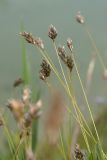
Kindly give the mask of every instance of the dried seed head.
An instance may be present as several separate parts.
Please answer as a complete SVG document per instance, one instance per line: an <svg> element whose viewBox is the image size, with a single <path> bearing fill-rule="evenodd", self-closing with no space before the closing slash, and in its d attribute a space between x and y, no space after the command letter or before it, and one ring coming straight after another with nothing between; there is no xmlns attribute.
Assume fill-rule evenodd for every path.
<svg viewBox="0 0 107 160"><path fill-rule="evenodd" d="M25 113L24 116L24 127L27 128L31 126L33 118L32 120L32 118L30 114L29 113Z"/></svg>
<svg viewBox="0 0 107 160"><path fill-rule="evenodd" d="M63 100L63 98L60 92L56 91L58 92L54 92L52 97L52 101L51 99L49 110L47 114L46 119L45 127L46 133L48 140L49 144L53 144L52 145L56 144L59 136L59 129L61 126L63 122L65 113L65 108Z"/></svg>
<svg viewBox="0 0 107 160"><path fill-rule="evenodd" d="M84 24L85 20L84 18L80 13L79 11L76 16L76 19L78 23L83 24Z"/></svg>
<svg viewBox="0 0 107 160"><path fill-rule="evenodd" d="M22 35L28 43L35 44L35 41L31 33L25 32L21 32L20 35Z"/></svg>
<svg viewBox="0 0 107 160"><path fill-rule="evenodd" d="M50 76L51 70L50 66L47 62L47 61L43 59L41 66L41 69L39 75L40 73L40 79L45 80L46 80L46 78Z"/></svg>
<svg viewBox="0 0 107 160"><path fill-rule="evenodd" d="M19 120L22 119L24 112L24 104L20 101L14 99L10 99L9 101L8 99L8 103L7 106L12 112L17 121L21 121Z"/></svg>
<svg viewBox="0 0 107 160"><path fill-rule="evenodd" d="M27 103L28 103L31 97L31 90L29 88L25 88L23 91L22 101L26 104Z"/></svg>
<svg viewBox="0 0 107 160"><path fill-rule="evenodd" d="M45 81L46 79L46 77L45 77L43 72L40 71L39 76L41 80Z"/></svg>
<svg viewBox="0 0 107 160"><path fill-rule="evenodd" d="M43 40L39 37L40 38L35 38L34 42L36 43L34 44L38 46L36 47L38 47L43 50L44 50L44 45Z"/></svg>
<svg viewBox="0 0 107 160"><path fill-rule="evenodd" d="M56 28L52 25L50 25L48 33L48 35L52 40L56 40L55 39L57 36L57 32Z"/></svg>
<svg viewBox="0 0 107 160"><path fill-rule="evenodd" d="M29 113L30 114L32 118L36 118L42 106L42 101L40 100L35 104L30 104L30 108Z"/></svg>
<svg viewBox="0 0 107 160"><path fill-rule="evenodd" d="M71 56L67 56L65 53L65 49L64 46L59 46L58 49L59 54L58 52L58 54L61 59L68 68L69 68L70 72L72 71L74 64L73 65L73 60Z"/></svg>
<svg viewBox="0 0 107 160"><path fill-rule="evenodd" d="M40 117L41 113L41 110L40 112L42 105L42 103L40 99L36 104L30 104L29 106L30 108L28 112L26 114L25 112L24 119L24 126L26 127L30 127L32 123L33 119L35 119L39 117Z"/></svg>
<svg viewBox="0 0 107 160"><path fill-rule="evenodd" d="M78 160L84 160L84 155L81 151L79 145L77 144L75 148L75 152L74 150L75 155L75 159Z"/></svg>
<svg viewBox="0 0 107 160"><path fill-rule="evenodd" d="M44 44L42 39L37 37L38 38L34 38L31 33L23 32L19 34L22 35L28 43L30 43L38 47L43 50L44 48Z"/></svg>
<svg viewBox="0 0 107 160"><path fill-rule="evenodd" d="M14 81L13 86L14 87L18 87L19 85L24 83L25 82L21 79L23 78L18 78L18 79Z"/></svg>
<svg viewBox="0 0 107 160"><path fill-rule="evenodd" d="M67 58L67 60L66 64L70 71L71 72L73 68L74 65L73 60L71 56L67 56L66 60Z"/></svg>
<svg viewBox="0 0 107 160"><path fill-rule="evenodd" d="M59 45L61 46L58 47L58 54L62 61L66 64L66 57L65 50L64 46Z"/></svg>
<svg viewBox="0 0 107 160"><path fill-rule="evenodd" d="M64 54L65 52L65 47L60 45L59 44L58 50L59 54Z"/></svg>
<svg viewBox="0 0 107 160"><path fill-rule="evenodd" d="M71 39L69 37L67 40L67 44L68 48L72 51L73 47L73 43Z"/></svg>

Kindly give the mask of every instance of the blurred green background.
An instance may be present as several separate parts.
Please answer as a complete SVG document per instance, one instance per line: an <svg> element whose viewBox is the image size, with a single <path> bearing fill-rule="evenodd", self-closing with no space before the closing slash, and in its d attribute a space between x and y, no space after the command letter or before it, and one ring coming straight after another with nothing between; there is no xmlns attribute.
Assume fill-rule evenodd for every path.
<svg viewBox="0 0 107 160"><path fill-rule="evenodd" d="M106 64L107 56L107 35L106 37L107 29L107 20L106 22L107 14L107 1L105 0L100 1L96 0L66 0L0 0L0 101L2 105L9 96L10 98L10 92L12 89L12 85L14 80L21 75L22 62L21 61L21 42L20 38L19 33L21 29L21 23L25 24L24 25L25 31L32 32L36 36L40 36L44 41L48 48L50 53L53 54L52 48L51 44L47 35L49 25L51 24L55 25L58 31L59 35L58 40L58 44L62 44L66 43L66 39L70 36L73 40L73 42L76 49L76 53L78 58L77 62L81 73L83 81L85 80L85 74L87 70L88 64L91 58L91 54L93 50L92 46L82 26L78 24L75 20L75 15L79 10L85 16L86 22L89 27L98 47L101 52L102 57ZM105 88L105 83L102 79L102 72L101 67L98 60L97 62L95 72L92 85L93 85L91 95L92 97L98 95L105 95L107 91L106 86ZM35 84L36 88L36 82L40 84L37 72L38 72L39 68L40 60L40 56L35 49L31 46L27 44L26 46L27 50L27 54L29 59L32 64L32 73L34 78ZM75 80L74 84L75 82L79 80Z"/></svg>

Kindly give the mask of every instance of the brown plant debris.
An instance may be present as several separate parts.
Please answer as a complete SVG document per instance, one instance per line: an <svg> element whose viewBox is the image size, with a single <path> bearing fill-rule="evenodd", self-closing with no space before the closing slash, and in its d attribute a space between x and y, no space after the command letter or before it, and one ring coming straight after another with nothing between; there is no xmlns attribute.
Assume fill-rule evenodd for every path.
<svg viewBox="0 0 107 160"><path fill-rule="evenodd" d="M35 45L41 49L44 50L45 47L44 46L43 40L39 37L38 36L35 40Z"/></svg>
<svg viewBox="0 0 107 160"><path fill-rule="evenodd" d="M46 78L50 76L51 70L50 66L44 58L41 65L41 69L39 73L40 75L40 79L42 80L46 80Z"/></svg>
<svg viewBox="0 0 107 160"><path fill-rule="evenodd" d="M48 35L52 40L56 40L54 39L56 38L58 33L57 32L56 28L51 24L49 28Z"/></svg>
<svg viewBox="0 0 107 160"><path fill-rule="evenodd" d="M39 117L40 117L40 116L42 112L41 111L42 103L40 100L35 104L30 104L29 108L30 106L30 108L28 112L26 114L25 112L24 119L24 126L27 127L31 126L33 119L35 119Z"/></svg>
<svg viewBox="0 0 107 160"><path fill-rule="evenodd" d="M58 49L59 56L66 66L69 68L70 72L72 71L74 65L73 60L71 56L66 55L64 46L59 46Z"/></svg>

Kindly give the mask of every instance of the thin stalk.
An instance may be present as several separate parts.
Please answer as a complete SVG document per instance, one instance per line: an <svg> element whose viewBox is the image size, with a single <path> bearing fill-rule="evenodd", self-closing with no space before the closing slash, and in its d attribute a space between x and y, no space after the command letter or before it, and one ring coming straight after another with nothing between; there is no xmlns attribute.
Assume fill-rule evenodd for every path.
<svg viewBox="0 0 107 160"><path fill-rule="evenodd" d="M68 83L66 79L66 77L64 73L63 68L61 64L60 59L58 55L58 54L55 42L53 42L55 50L57 54L57 56L61 69L62 73L64 77L64 78L68 91L70 94L71 96L71 94ZM73 101L73 98L72 99ZM75 108L75 107L74 106L74 108ZM77 108L78 108L78 107L77 106Z"/></svg>
<svg viewBox="0 0 107 160"><path fill-rule="evenodd" d="M85 24L83 25L90 40L92 45L95 50L95 52L96 52L99 59L101 65L104 71L106 68L106 67L103 60L101 55L97 47L92 35L91 34L91 33L87 25Z"/></svg>
<svg viewBox="0 0 107 160"><path fill-rule="evenodd" d="M98 141L100 142L99 136L97 131L93 117L89 104L85 91L83 85L79 72L77 66L74 56L75 55L72 55L74 62L74 63L76 70L80 83L84 96L86 102L90 115L90 116L92 120L93 125L95 130Z"/></svg>
<svg viewBox="0 0 107 160"><path fill-rule="evenodd" d="M64 159L67 160L66 155L66 153L64 147L62 136L61 131L59 128L60 139L62 148L63 156L64 154Z"/></svg>
<svg viewBox="0 0 107 160"><path fill-rule="evenodd" d="M96 141L91 131L91 130L87 124L87 123L84 117L83 118L83 114L78 110L78 105L77 105L76 98L74 96L75 102L75 104L77 107L76 107L79 113L85 124L88 129L90 134L93 138L93 139L96 144ZM71 84L71 81L70 72L68 72L68 76L70 84Z"/></svg>
<svg viewBox="0 0 107 160"><path fill-rule="evenodd" d="M62 147L61 148L60 144L58 144L58 148L63 158L65 159L65 155L64 155Z"/></svg>
<svg viewBox="0 0 107 160"><path fill-rule="evenodd" d="M22 143L22 139L21 139L18 144L15 151L14 156L13 154L13 159L15 159L17 157L20 147Z"/></svg>
<svg viewBox="0 0 107 160"><path fill-rule="evenodd" d="M74 101L76 108L78 111L81 117L87 128L91 136L92 139L93 137L94 142L97 143L97 140L96 142L95 138L92 133L91 130L88 125L83 115L80 110L76 101L76 98L74 97L75 100Z"/></svg>
<svg viewBox="0 0 107 160"><path fill-rule="evenodd" d="M75 104L76 104L76 107L78 106L76 103L75 102L77 101L74 101L72 96L71 93L68 92L68 90L64 84L58 73L50 62L46 55L45 56L45 52L37 47L40 52L42 55L47 61L56 75L58 79L61 83L64 88L70 97L74 106L75 106ZM89 127L87 123L80 110L79 107L78 108L79 114L80 112L84 121L87 126L88 130L89 128ZM67 106L67 110L70 112L71 112L69 108ZM92 134L91 131L89 132ZM49 56L48 55L48 57L49 57ZM93 137L94 136L92 136L92 137ZM95 141L95 140L94 139L94 141Z"/></svg>
<svg viewBox="0 0 107 160"><path fill-rule="evenodd" d="M81 124L80 126L81 126L81 130L88 150L90 154L92 152L90 151L90 147L89 147L88 139L87 139L87 136L86 137L85 130L83 129L82 128L85 128L83 127L82 120L81 120L81 117L78 116L78 114L77 114L77 110L75 109L76 115L77 115L77 117L79 119L79 121ZM82 125L82 126L81 125Z"/></svg>
<svg viewBox="0 0 107 160"><path fill-rule="evenodd" d="M62 66L60 59L58 55L58 53L56 45L54 41L53 40L53 45L55 49L58 60L58 61L60 65L61 70L66 84L68 91L70 94L71 96L71 94L67 80ZM84 139L86 143L88 151L90 152L89 144L88 143L85 132L83 130L84 135L83 133L83 137L85 135ZM78 117L78 114L77 115Z"/></svg>
<svg viewBox="0 0 107 160"><path fill-rule="evenodd" d="M11 134L11 130L10 132L3 117L2 118L4 126L5 134L6 132L6 137L8 137L8 141L10 149L12 154L14 153L14 144Z"/></svg>

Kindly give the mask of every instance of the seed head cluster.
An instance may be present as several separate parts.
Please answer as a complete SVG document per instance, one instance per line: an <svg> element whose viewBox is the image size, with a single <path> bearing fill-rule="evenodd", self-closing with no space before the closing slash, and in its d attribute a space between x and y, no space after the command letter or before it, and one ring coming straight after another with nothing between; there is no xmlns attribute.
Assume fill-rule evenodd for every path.
<svg viewBox="0 0 107 160"><path fill-rule="evenodd" d="M31 33L25 32L21 32L20 35L22 35L28 43L32 43L30 44L35 45L41 49L44 50L44 45L43 41L40 37L38 38L39 37L34 38Z"/></svg>
<svg viewBox="0 0 107 160"><path fill-rule="evenodd" d="M30 92L28 92L28 88L25 88L23 92L22 98L20 100L14 99L9 99L7 105L7 106L10 110L15 118L15 119L19 126L23 129L30 127L31 127L31 125L34 119L35 119L41 115L41 109L42 103L40 99L37 103L33 104L32 103L31 101L30 103ZM25 94L27 91L26 97L23 101L23 97L25 97Z"/></svg>
<svg viewBox="0 0 107 160"><path fill-rule="evenodd" d="M56 38L58 33L57 32L56 28L52 25L50 25L48 33L48 35L52 40L56 40L54 39Z"/></svg>
<svg viewBox="0 0 107 160"><path fill-rule="evenodd" d="M65 49L64 46L59 46L58 49L59 56L66 66L69 68L70 72L72 71L74 65L73 60L71 56L70 54L70 56L66 55Z"/></svg>
<svg viewBox="0 0 107 160"><path fill-rule="evenodd" d="M50 76L51 70L50 66L44 58L41 65L41 69L39 73L40 75L40 79L42 80L46 80L46 78Z"/></svg>
<svg viewBox="0 0 107 160"><path fill-rule="evenodd" d="M73 42L69 37L67 40L67 45L68 47L72 52L73 48Z"/></svg>
<svg viewBox="0 0 107 160"><path fill-rule="evenodd" d="M28 43L35 44L35 41L31 33L25 32L21 32L20 35L22 35Z"/></svg>

